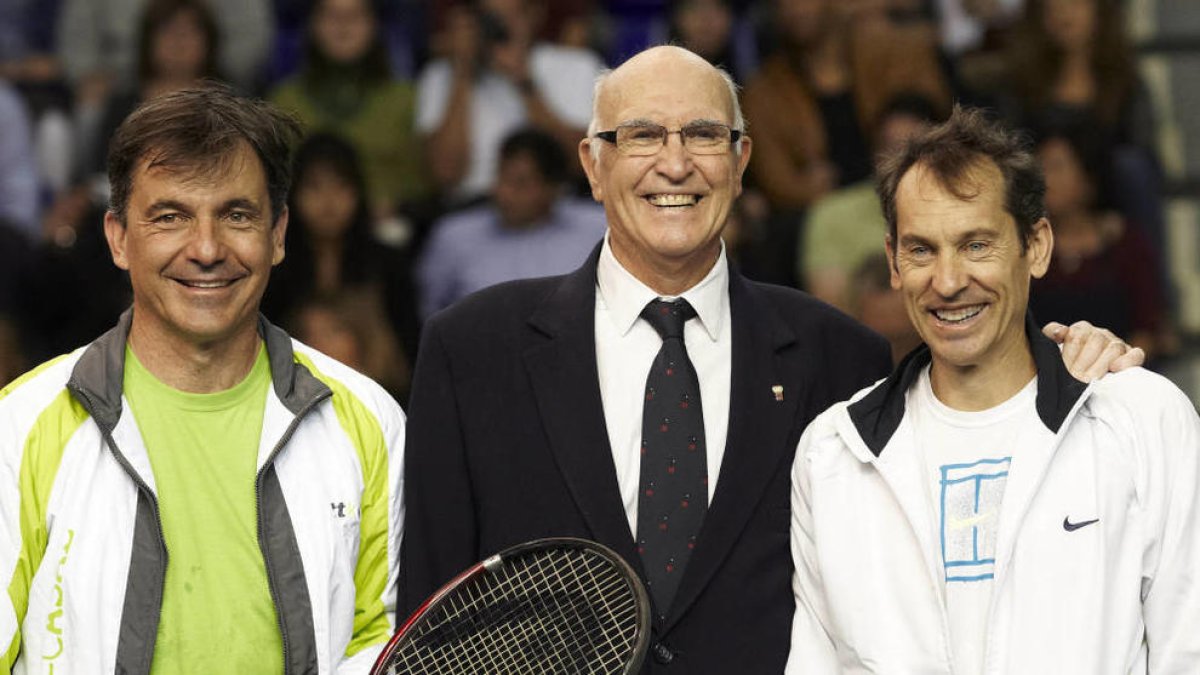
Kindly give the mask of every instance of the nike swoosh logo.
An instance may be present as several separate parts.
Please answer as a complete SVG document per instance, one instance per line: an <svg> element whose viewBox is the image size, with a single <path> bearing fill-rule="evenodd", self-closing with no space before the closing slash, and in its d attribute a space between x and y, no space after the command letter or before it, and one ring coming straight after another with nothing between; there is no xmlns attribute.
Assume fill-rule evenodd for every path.
<svg viewBox="0 0 1200 675"><path fill-rule="evenodd" d="M1073 523L1069 522L1069 516L1064 517L1063 526L1064 530L1069 532L1077 530L1088 525L1093 524L1099 521L1099 518L1095 519Z"/></svg>

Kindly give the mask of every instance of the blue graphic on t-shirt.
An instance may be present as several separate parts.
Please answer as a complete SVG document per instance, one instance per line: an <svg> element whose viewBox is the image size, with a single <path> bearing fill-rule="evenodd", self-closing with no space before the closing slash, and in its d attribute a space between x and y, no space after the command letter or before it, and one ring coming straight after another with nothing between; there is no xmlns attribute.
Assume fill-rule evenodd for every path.
<svg viewBox="0 0 1200 675"><path fill-rule="evenodd" d="M975 582L993 578L995 539L998 528L1000 508L1011 461L1011 456L997 459L986 459L967 464L953 464L940 466L941 495L940 499L942 555L946 582Z"/></svg>

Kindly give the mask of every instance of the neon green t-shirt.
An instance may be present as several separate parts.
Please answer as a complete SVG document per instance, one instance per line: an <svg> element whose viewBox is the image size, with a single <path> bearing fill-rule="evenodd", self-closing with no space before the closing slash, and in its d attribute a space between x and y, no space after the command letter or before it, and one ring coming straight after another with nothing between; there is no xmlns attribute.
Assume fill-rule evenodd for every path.
<svg viewBox="0 0 1200 675"><path fill-rule="evenodd" d="M282 673L282 641L257 535L256 460L270 379L269 363L263 346L247 378L229 390L208 394L194 394L175 390L151 375L127 346L124 376L125 393L146 445L156 485L160 513L169 559L152 669L155 675L174 673Z"/></svg>

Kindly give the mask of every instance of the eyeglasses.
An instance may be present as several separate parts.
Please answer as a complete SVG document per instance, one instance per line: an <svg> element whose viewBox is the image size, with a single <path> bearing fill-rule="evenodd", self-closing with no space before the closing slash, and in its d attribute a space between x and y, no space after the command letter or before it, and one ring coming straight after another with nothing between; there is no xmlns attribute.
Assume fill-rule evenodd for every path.
<svg viewBox="0 0 1200 675"><path fill-rule="evenodd" d="M674 130L669 130L662 125L639 123L619 125L616 129L596 133L595 137L616 145L618 152L626 156L648 156L657 154L665 145L669 135L678 133L685 148L694 155L718 155L727 153L729 148L740 139L742 132L724 124L711 122L693 122Z"/></svg>

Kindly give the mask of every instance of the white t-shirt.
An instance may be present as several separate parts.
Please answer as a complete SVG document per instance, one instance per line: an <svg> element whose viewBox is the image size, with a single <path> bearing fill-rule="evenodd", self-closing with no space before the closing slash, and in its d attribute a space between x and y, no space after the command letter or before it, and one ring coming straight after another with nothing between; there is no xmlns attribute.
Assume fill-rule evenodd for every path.
<svg viewBox="0 0 1200 675"><path fill-rule="evenodd" d="M1036 376L1015 396L987 411L965 412L950 408L937 399L932 389L928 366L907 394L906 406L920 444L926 468L932 507L940 541L951 644L956 674L973 675L982 672L986 638L988 609L992 593L995 543L1003 497L1011 459L1026 443L1027 430L1036 429L1040 424L1036 409Z"/></svg>
<svg viewBox="0 0 1200 675"><path fill-rule="evenodd" d="M486 194L491 188L496 176L500 146L507 136L525 126L528 118L523 99L515 85L505 76L484 69L478 76L473 91L469 116L470 134L470 157L467 172L454 190L455 199L465 200ZM529 74L540 96L559 119L572 127L587 128L591 118L594 82L605 67L599 58L588 50L538 43L529 52ZM453 71L449 60L439 59L429 64L419 77L416 122L419 133L428 134L436 130L444 118L452 91Z"/></svg>

